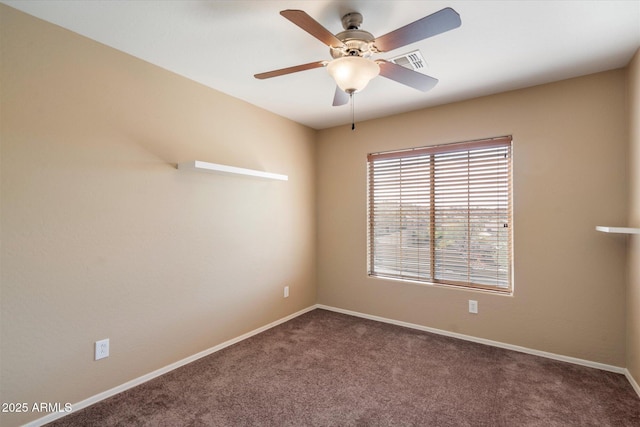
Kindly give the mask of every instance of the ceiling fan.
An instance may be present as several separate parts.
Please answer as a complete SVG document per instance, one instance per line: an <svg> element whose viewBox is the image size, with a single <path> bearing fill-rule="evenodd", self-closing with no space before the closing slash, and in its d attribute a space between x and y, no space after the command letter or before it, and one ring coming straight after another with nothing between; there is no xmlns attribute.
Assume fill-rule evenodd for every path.
<svg viewBox="0 0 640 427"><path fill-rule="evenodd" d="M334 35L305 12L301 10L283 10L279 14L330 47L331 61L323 60L253 75L259 80L322 67L326 68L337 84L333 102L333 106L345 105L354 93L363 90L370 80L379 75L416 89L426 92L437 84L437 79L412 70L383 59L371 59L372 55L383 52L387 52L459 27L461 23L459 14L451 8L445 8L377 38L367 31L359 29L363 19L362 14L355 12L348 13L341 18L344 31Z"/></svg>

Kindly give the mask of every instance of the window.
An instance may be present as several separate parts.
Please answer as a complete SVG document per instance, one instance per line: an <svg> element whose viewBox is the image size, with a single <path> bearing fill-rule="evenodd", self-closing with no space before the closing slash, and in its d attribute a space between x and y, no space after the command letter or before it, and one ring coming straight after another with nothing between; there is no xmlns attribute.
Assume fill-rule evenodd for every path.
<svg viewBox="0 0 640 427"><path fill-rule="evenodd" d="M368 154L368 274L373 276L490 290L509 293L512 289L511 146L512 137L508 136L483 140L372 154Z"/></svg>

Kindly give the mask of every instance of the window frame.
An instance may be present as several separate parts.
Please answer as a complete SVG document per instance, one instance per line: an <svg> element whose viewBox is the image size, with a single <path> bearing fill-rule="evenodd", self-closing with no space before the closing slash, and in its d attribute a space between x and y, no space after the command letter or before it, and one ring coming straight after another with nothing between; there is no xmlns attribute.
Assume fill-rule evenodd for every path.
<svg viewBox="0 0 640 427"><path fill-rule="evenodd" d="M509 295L513 295L513 187L512 183L513 171L513 139L511 135L498 137L374 153L367 154L367 272L369 277L412 282L494 292ZM480 210L477 205L473 210L469 201L466 211L468 225L466 229L467 255L462 251L457 252L466 258L467 281L437 278L445 268L437 265L437 256L443 258L442 249L438 255L436 226L440 212L444 212L443 203L435 200L444 177L435 178L436 170L441 167L438 162L443 163L442 156L464 154L485 152L490 149L504 150L506 161L497 160L496 164L506 169L496 173L495 190L498 198L506 196L506 202L495 202L495 227L506 217L506 221L503 225L506 230L501 232L496 228L496 238L503 246L494 248L495 257L496 271L495 284L476 283L471 279L474 260L469 254L475 254L471 248L471 243L475 243L470 218L475 214L477 220ZM430 175L427 180L429 187L427 194L430 199L426 204L429 211L428 220L428 257L418 258L419 271L424 264L428 278L402 274L404 266L400 268L400 273L386 273L377 265L376 249L383 245L375 241L376 231L376 200L375 191L377 187L374 175L375 162L383 160L406 160L416 158L425 158L427 155L431 165L426 167ZM401 218L403 214L395 214L400 218L396 224L400 231L395 234L402 234L402 230L407 228L407 221L403 222ZM472 179L468 177L466 197L468 201L474 194L471 188ZM394 181L402 195L404 182L402 177ZM471 161L467 160L467 176L472 168ZM403 247L395 246L397 252L403 252ZM403 202L396 202L403 211ZM401 255L401 263L408 262ZM459 271L454 269L453 274L463 271L463 267ZM506 287L501 284L501 279L506 281ZM425 220L424 216L418 215L419 220ZM398 170L402 176L402 166ZM506 257L506 267L502 257ZM465 212L464 207L457 210ZM481 211L484 216L487 211Z"/></svg>

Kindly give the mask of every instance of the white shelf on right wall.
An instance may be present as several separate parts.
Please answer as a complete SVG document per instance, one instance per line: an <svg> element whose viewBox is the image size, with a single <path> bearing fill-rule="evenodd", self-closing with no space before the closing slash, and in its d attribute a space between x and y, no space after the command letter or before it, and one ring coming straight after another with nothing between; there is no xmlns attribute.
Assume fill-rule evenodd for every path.
<svg viewBox="0 0 640 427"><path fill-rule="evenodd" d="M602 232L608 233L629 234L640 234L640 228L622 227L599 226L596 226L596 230Z"/></svg>

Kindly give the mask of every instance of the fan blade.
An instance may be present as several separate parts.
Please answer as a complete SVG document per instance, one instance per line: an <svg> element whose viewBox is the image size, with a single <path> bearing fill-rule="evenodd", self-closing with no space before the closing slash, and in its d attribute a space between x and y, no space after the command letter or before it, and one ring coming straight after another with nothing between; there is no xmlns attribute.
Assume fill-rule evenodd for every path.
<svg viewBox="0 0 640 427"><path fill-rule="evenodd" d="M275 70L268 72L256 74L253 76L258 79L266 79L274 77L307 70L326 66L327 61L319 61L291 67Z"/></svg>
<svg viewBox="0 0 640 427"><path fill-rule="evenodd" d="M344 46L343 42L336 37L330 32L306 13L301 10L294 10L288 9L280 12L281 15L328 46L336 48Z"/></svg>
<svg viewBox="0 0 640 427"><path fill-rule="evenodd" d="M332 106L341 106L347 104L349 101L349 95L337 86L335 92Z"/></svg>
<svg viewBox="0 0 640 427"><path fill-rule="evenodd" d="M438 83L438 79L425 75L388 61L382 60L376 60L376 61L380 67L380 75L416 89L425 92L433 88Z"/></svg>
<svg viewBox="0 0 640 427"><path fill-rule="evenodd" d="M379 52L386 52L445 32L456 28L461 25L461 20L459 14L451 8L445 8L421 19L395 30L380 37L376 38L374 44Z"/></svg>

